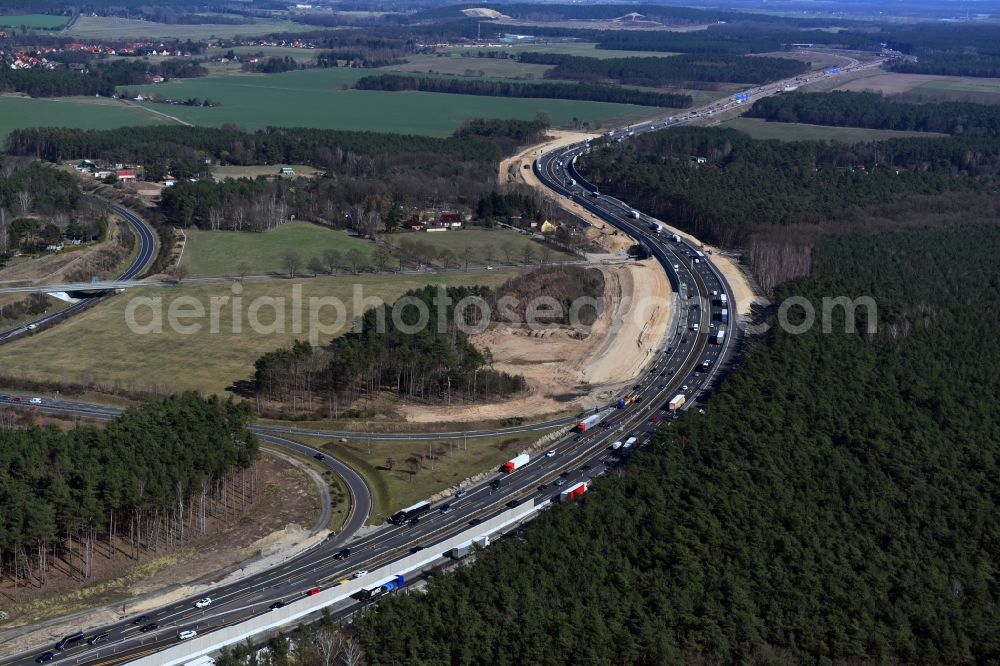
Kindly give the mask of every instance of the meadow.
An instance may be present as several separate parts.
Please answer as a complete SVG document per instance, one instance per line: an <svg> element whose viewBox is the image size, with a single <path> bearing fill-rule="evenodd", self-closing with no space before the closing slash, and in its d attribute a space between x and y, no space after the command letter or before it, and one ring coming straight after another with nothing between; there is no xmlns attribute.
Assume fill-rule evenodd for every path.
<svg viewBox="0 0 1000 666"><path fill-rule="evenodd" d="M7 28L15 28L20 29L22 26L30 30L57 30L63 27L68 21L70 17L44 14L27 14L25 15L0 15L0 27Z"/></svg>
<svg viewBox="0 0 1000 666"><path fill-rule="evenodd" d="M254 275L284 272L283 258L288 251L297 251L302 258L304 271L309 259L321 255L325 250L332 249L344 253L356 249L368 258L374 251L374 245L341 231L329 229L306 222L289 222L276 229L263 233L256 233L191 229L185 231L187 239L181 265L193 276L239 275L241 264L245 262L248 268L247 274Z"/></svg>
<svg viewBox="0 0 1000 666"><path fill-rule="evenodd" d="M129 107L118 101L105 98L91 98L83 97L34 99L17 95L0 95L0 141L4 140L7 134L14 129L42 126L58 126L91 129L107 129L126 126L173 123L167 119L153 114L140 107Z"/></svg>
<svg viewBox="0 0 1000 666"><path fill-rule="evenodd" d="M550 53L597 58L642 57L666 57L678 54L672 52L650 51L629 51L597 49L595 42L557 42L544 44L520 44L503 47L492 46L484 47L459 47L443 50L454 54L497 51L513 53L531 52L540 53ZM471 59L478 62L478 57Z"/></svg>
<svg viewBox="0 0 1000 666"><path fill-rule="evenodd" d="M512 262L522 263L525 250L530 252L534 261L538 261L544 246L526 235L507 229L463 229L444 232L420 233L400 233L383 236L384 240L393 246L405 248L407 244L417 242L429 244L438 250L450 250L460 263L469 258L469 265L486 264L503 264L506 260L506 250L510 250ZM565 253L552 251L549 260L554 262L571 261L579 258ZM487 252L493 258L487 258Z"/></svg>
<svg viewBox="0 0 1000 666"><path fill-rule="evenodd" d="M769 122L762 119L741 117L721 123L720 126L734 129L745 132L755 139L775 139L783 141L835 141L845 143L853 143L911 137L943 137L947 135L937 133L826 126L798 123Z"/></svg>
<svg viewBox="0 0 1000 666"><path fill-rule="evenodd" d="M254 372L253 363L261 354L291 344L294 339L309 339L310 298L335 297L345 304L345 315L338 330L334 330L338 317L333 307L324 307L317 317L329 328L318 333L316 341L324 343L347 330L354 318L373 304L354 299L357 288L365 299L378 298L391 303L407 291L430 284L497 286L516 273L516 269L473 274L453 273L442 275L383 275L322 277L313 279L253 281L238 283L133 288L55 327L6 346L2 373L5 377L68 384L99 386L106 392L121 390L165 393L186 390L223 394L233 382L251 380ZM185 319L182 324L202 324L197 332L183 333L169 326L169 309L178 297L189 297L173 306L178 308L192 297L204 306L205 318ZM158 299L133 309L133 320L141 326L152 323L155 311L162 315L162 333L137 334L125 323L129 303L137 298ZM217 332L211 332L209 317L212 299L232 298L237 291L243 300L235 320L231 302L220 303ZM272 332L267 330L275 322L274 308L259 300L259 312L251 306L256 298L276 299L285 304L285 315ZM297 284L302 302L301 332L295 330L293 315ZM255 311L262 327L250 326ZM234 332L234 322L240 322L239 332Z"/></svg>
<svg viewBox="0 0 1000 666"><path fill-rule="evenodd" d="M369 524L381 524L395 511L455 486L465 479L497 467L552 430L541 430L521 435L470 439L466 441L444 440L429 437L425 440L348 440L344 442L332 441L323 438L303 436L294 437L299 441L322 450L348 464L364 477L372 491L373 506ZM389 469L386 462L393 460L393 469Z"/></svg>
<svg viewBox="0 0 1000 666"><path fill-rule="evenodd" d="M220 38L261 35L276 32L301 32L313 29L308 26L290 21L257 19L253 24L238 25L218 24L167 24L126 18L86 16L81 15L75 23L66 31L67 35L83 39L165 38L190 39Z"/></svg>
<svg viewBox="0 0 1000 666"><path fill-rule="evenodd" d="M131 91L155 92L171 98L208 97L222 104L213 108L155 105L150 103L149 108L167 113L192 124L214 126L231 123L250 130L271 126L363 130L443 136L450 134L467 119L477 117L533 119L539 111L547 113L555 126L567 125L574 118L604 125L647 117L656 110L640 106L567 100L502 98L414 92L359 91L350 88L357 79L372 72L368 70L333 68L303 70L271 75L229 75L177 80L153 87L128 87Z"/></svg>

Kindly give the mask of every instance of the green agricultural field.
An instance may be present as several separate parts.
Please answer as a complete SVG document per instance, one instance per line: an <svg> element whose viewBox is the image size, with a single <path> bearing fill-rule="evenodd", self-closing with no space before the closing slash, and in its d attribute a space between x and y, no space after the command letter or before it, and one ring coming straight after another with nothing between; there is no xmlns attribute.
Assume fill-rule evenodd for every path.
<svg viewBox="0 0 1000 666"><path fill-rule="evenodd" d="M284 272L283 257L288 251L297 251L302 258L302 270L306 271L306 264L310 258L321 255L325 250L333 249L343 253L356 249L369 258L376 248L373 244L349 235L345 232L333 230L305 222L292 222L265 233L253 233L191 229L186 231L187 239L181 265L193 275L239 275L241 263L246 262L249 267L248 274L253 275Z"/></svg>
<svg viewBox="0 0 1000 666"><path fill-rule="evenodd" d="M253 378L253 363L261 354L292 343L293 339L313 339L321 344L348 329L354 317L373 305L370 298L393 302L405 292L428 284L496 286L512 276L516 270L470 274L319 277L315 279L251 281L236 283L133 288L55 327L6 346L1 374L8 378L40 380L53 383L99 385L107 389L166 392L190 390L221 394L234 382ZM204 309L204 317L176 320L183 325L201 324L198 331L185 333L170 326L170 311L191 312L195 302ZM310 325L310 298L338 298L344 305L344 317L339 321L334 306L325 305L314 313L325 329ZM134 323L151 325L155 311L161 314L162 332L136 333L126 323L131 302ZM301 330L295 329L295 300L301 299ZM216 310L217 332L211 330L213 296ZM242 298L235 319L233 300L234 294ZM284 317L275 317L276 303L283 303Z"/></svg>
<svg viewBox="0 0 1000 666"><path fill-rule="evenodd" d="M461 57L453 52L443 51L438 54L423 54L406 56L406 64L388 66L380 69L384 71L391 71L466 76L509 79L542 79L544 75L553 66L523 63L510 59L479 58Z"/></svg>
<svg viewBox="0 0 1000 666"><path fill-rule="evenodd" d="M459 263L469 259L469 265L501 264L507 260L507 251L509 247L512 262L524 262L524 253L526 249L531 253L532 261L538 261L545 246L520 233L505 229L463 229L445 232L401 233L389 235L384 237L387 242L398 248L406 248L408 243L426 243L438 249L438 251L449 250ZM561 252L551 251L550 262L572 261L580 258Z"/></svg>
<svg viewBox="0 0 1000 666"><path fill-rule="evenodd" d="M262 54L266 57L274 57L281 58L290 57L298 62L305 63L313 61L324 50L318 49L310 49L286 47L256 46L238 46L238 47L214 49L208 51L208 56L222 55L231 50L238 55L251 55Z"/></svg>
<svg viewBox="0 0 1000 666"><path fill-rule="evenodd" d="M90 98L84 97L35 99L14 95L0 95L0 139L5 140L10 130L40 126L58 126L91 129L107 129L124 126L173 123L164 117L153 114L139 106L129 107L118 101L105 98Z"/></svg>
<svg viewBox="0 0 1000 666"><path fill-rule="evenodd" d="M515 45L508 47L487 47L453 48L446 51L457 54L466 53L497 51L513 53L531 52L542 53L551 53L599 58L638 57L667 57L678 54L669 52L649 51L628 51L596 49L596 43L590 42L559 42L547 44L533 44ZM473 61L478 61L478 58L469 58Z"/></svg>
<svg viewBox="0 0 1000 666"><path fill-rule="evenodd" d="M4 15L0 16L0 27L7 28L19 28L23 27L36 30L56 30L62 28L70 18L63 16L56 16L44 14L28 14L26 15Z"/></svg>
<svg viewBox="0 0 1000 666"><path fill-rule="evenodd" d="M67 31L68 35L79 38L98 39L153 38L203 39L212 37L223 38L238 36L251 36L279 32L301 32L314 29L308 26L290 21L266 20L258 19L254 24L240 25L214 24L165 24L148 21L111 17L81 16Z"/></svg>
<svg viewBox="0 0 1000 666"><path fill-rule="evenodd" d="M844 127L836 127L798 123L769 122L762 119L741 117L720 124L720 126L739 130L745 132L755 139L776 139L784 141L796 141L825 140L852 143L910 137L945 137L946 135L937 133L901 131Z"/></svg>
<svg viewBox="0 0 1000 666"><path fill-rule="evenodd" d="M368 70L333 68L304 70L272 75L225 75L172 81L155 87L155 92L174 98L207 97L220 102L223 106L211 108L154 105L148 107L197 125L217 126L232 123L251 130L268 126L303 127L409 133L439 136L447 135L469 118L480 117L533 119L539 111L547 113L556 127L567 124L574 118L606 125L648 117L657 110L640 106L567 100L499 98L416 92L361 91L350 89L357 79L372 72ZM151 87L138 89L153 93Z"/></svg>
<svg viewBox="0 0 1000 666"><path fill-rule="evenodd" d="M363 476L372 490L373 506L370 524L381 524L395 511L455 486L465 479L497 467L552 430L546 430L522 435L471 439L466 442L435 439L398 441L390 440L348 440L344 442L332 441L322 438L302 436L294 438L311 446L319 448L348 464ZM392 469L387 468L391 459Z"/></svg>

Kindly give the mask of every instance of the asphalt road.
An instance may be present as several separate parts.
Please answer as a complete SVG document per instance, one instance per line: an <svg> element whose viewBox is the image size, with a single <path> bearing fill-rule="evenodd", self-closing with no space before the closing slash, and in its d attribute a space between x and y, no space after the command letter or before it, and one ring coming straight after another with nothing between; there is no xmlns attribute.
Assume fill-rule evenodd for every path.
<svg viewBox="0 0 1000 666"><path fill-rule="evenodd" d="M178 642L177 632L190 629L202 633L268 611L268 605L298 599L312 586L330 587L359 569L375 569L417 549L429 548L475 523L502 511L506 503L533 496L538 503L557 497L564 484L595 477L627 462L633 453L646 447L659 419L671 417L663 403L678 392L687 396L685 408L691 407L727 362L739 329L734 323L719 323L722 307L713 291L726 294L731 305L733 292L708 258L699 257L696 247L649 230L653 220L641 214L637 220L627 204L595 192L572 168L572 159L590 147L579 143L542 156L535 164L536 173L554 192L571 198L644 244L667 272L680 297L677 329L671 333L670 341L632 390L637 400L627 408L606 410L603 424L581 433L572 432L552 445L551 455L539 455L510 475L500 473L469 490L463 497L449 499L450 511L443 513L440 504L413 526L386 525L374 533L350 542L349 556L337 558L343 543L354 534L349 528L327 542L278 566L210 591L211 606L196 608L192 597L138 618L128 617L106 628L87 630L87 638L107 632L109 638L95 646L79 642L58 655L59 662L110 666L143 656ZM681 116L630 127L612 133L612 140L701 118L726 108L735 102L719 102ZM310 455L316 451L257 427L262 439ZM751 98L780 91L792 80L751 89ZM46 649L42 646L3 663L27 664ZM611 450L611 444L631 436L639 440L634 448ZM87 405L88 415L107 419L109 408ZM357 473L327 457L325 461L347 478ZM722 345L710 343L719 325L727 329ZM367 513L358 502L352 525L361 525ZM347 481L355 498L368 496L367 489ZM151 623L158 625L144 634L140 628ZM794 81L800 85L813 74ZM865 67L859 64L840 71Z"/></svg>
<svg viewBox="0 0 1000 666"><path fill-rule="evenodd" d="M140 244L138 254L132 263L118 279L124 281L132 280L145 271L156 256L157 248L157 239L152 230L136 215L127 209L116 204L109 202L109 208L122 217L132 226L137 235ZM100 298L93 298L78 302L58 312L46 315L17 327L0 333L0 344L10 341L20 336L25 335L61 320L79 313L95 304ZM59 291L47 287L46 291Z"/></svg>

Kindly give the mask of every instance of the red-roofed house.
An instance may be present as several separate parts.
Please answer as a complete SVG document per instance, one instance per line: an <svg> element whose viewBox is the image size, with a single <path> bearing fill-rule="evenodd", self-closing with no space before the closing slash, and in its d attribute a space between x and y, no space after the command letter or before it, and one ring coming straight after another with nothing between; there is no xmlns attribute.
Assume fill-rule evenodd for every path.
<svg viewBox="0 0 1000 666"><path fill-rule="evenodd" d="M116 177L121 181L127 182L136 180L136 174L135 170L131 169L120 169L115 171Z"/></svg>

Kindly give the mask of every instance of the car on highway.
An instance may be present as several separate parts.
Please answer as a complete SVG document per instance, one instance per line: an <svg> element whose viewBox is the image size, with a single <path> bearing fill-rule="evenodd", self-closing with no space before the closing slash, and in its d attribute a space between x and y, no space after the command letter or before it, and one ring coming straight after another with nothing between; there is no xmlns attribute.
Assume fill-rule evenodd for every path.
<svg viewBox="0 0 1000 666"><path fill-rule="evenodd" d="M368 575L369 571L362 569L356 571L352 574L352 578L354 579L358 579Z"/></svg>
<svg viewBox="0 0 1000 666"><path fill-rule="evenodd" d="M483 519L477 517L472 519L467 523L471 526L475 526L481 523Z"/></svg>
<svg viewBox="0 0 1000 666"><path fill-rule="evenodd" d="M313 456L316 460L321 461L325 460L325 455L321 453L317 453Z"/></svg>
<svg viewBox="0 0 1000 666"><path fill-rule="evenodd" d="M53 651L48 651L38 656L35 660L36 663L44 663L52 661L55 659L56 655Z"/></svg>
<svg viewBox="0 0 1000 666"><path fill-rule="evenodd" d="M280 600L274 602L269 606L269 610L274 610L282 608L285 606L285 602Z"/></svg>
<svg viewBox="0 0 1000 666"><path fill-rule="evenodd" d="M0 402L11 402L13 398L9 395L0 395Z"/></svg>
<svg viewBox="0 0 1000 666"><path fill-rule="evenodd" d="M498 479L494 479L490 484L492 489L495 490L499 489L501 486L501 481Z"/></svg>
<svg viewBox="0 0 1000 666"><path fill-rule="evenodd" d="M349 556L351 552L351 548L344 548L334 553L333 559L337 560L341 560L345 559Z"/></svg>
<svg viewBox="0 0 1000 666"><path fill-rule="evenodd" d="M319 594L320 592L320 588L318 587L313 587L311 588L305 592L305 596L314 596Z"/></svg>
<svg viewBox="0 0 1000 666"><path fill-rule="evenodd" d="M195 602L194 606L197 608L204 608L210 606L212 603L212 598L206 597Z"/></svg>
<svg viewBox="0 0 1000 666"><path fill-rule="evenodd" d="M558 478L554 483L555 486L561 486L565 484L566 480L563 478Z"/></svg>
<svg viewBox="0 0 1000 666"><path fill-rule="evenodd" d="M418 552L424 549L426 547L422 545L417 545L410 548L410 553L413 554Z"/></svg>
<svg viewBox="0 0 1000 666"><path fill-rule="evenodd" d="M95 634L86 642L91 646L95 645L106 640L110 637L110 632L106 631Z"/></svg>
<svg viewBox="0 0 1000 666"><path fill-rule="evenodd" d="M410 518L407 522L407 525L411 527L415 526L420 523L420 518L418 517L412 517L414 518Z"/></svg>
<svg viewBox="0 0 1000 666"><path fill-rule="evenodd" d="M511 500L506 503L506 506L510 508L514 508L518 506L519 505L519 501L515 499L516 500Z"/></svg>
<svg viewBox="0 0 1000 666"><path fill-rule="evenodd" d="M141 627L140 630L143 633L147 633L154 630L158 629L159 624L155 622L151 622Z"/></svg>
<svg viewBox="0 0 1000 666"><path fill-rule="evenodd" d="M444 515L451 513L453 509L452 509L451 505L446 503L440 507L439 512Z"/></svg>
<svg viewBox="0 0 1000 666"><path fill-rule="evenodd" d="M546 456L547 457L553 457L557 454L555 449L550 449L552 450L547 451Z"/></svg>
<svg viewBox="0 0 1000 666"><path fill-rule="evenodd" d="M132 625L139 625L147 622L150 618L149 616L144 614L139 616L133 620Z"/></svg>
<svg viewBox="0 0 1000 666"><path fill-rule="evenodd" d="M687 391L689 390L689 386L685 384L686 385L682 385L681 390L683 391Z"/></svg>
<svg viewBox="0 0 1000 666"><path fill-rule="evenodd" d="M460 499L466 496L468 491L464 490L459 490L452 496L456 499Z"/></svg>
<svg viewBox="0 0 1000 666"><path fill-rule="evenodd" d="M581 440L583 436L582 435L578 435L573 438L573 442L577 442Z"/></svg>
<svg viewBox="0 0 1000 666"><path fill-rule="evenodd" d="M657 387L658 390L662 390L667 386L664 384L659 384Z"/></svg>
<svg viewBox="0 0 1000 666"><path fill-rule="evenodd" d="M34 397L29 400L30 404L34 405L38 405L42 404L42 399L37 397Z"/></svg>
<svg viewBox="0 0 1000 666"><path fill-rule="evenodd" d="M182 630L177 632L177 638L180 640L187 640L193 638L197 636L197 632L194 630Z"/></svg>

